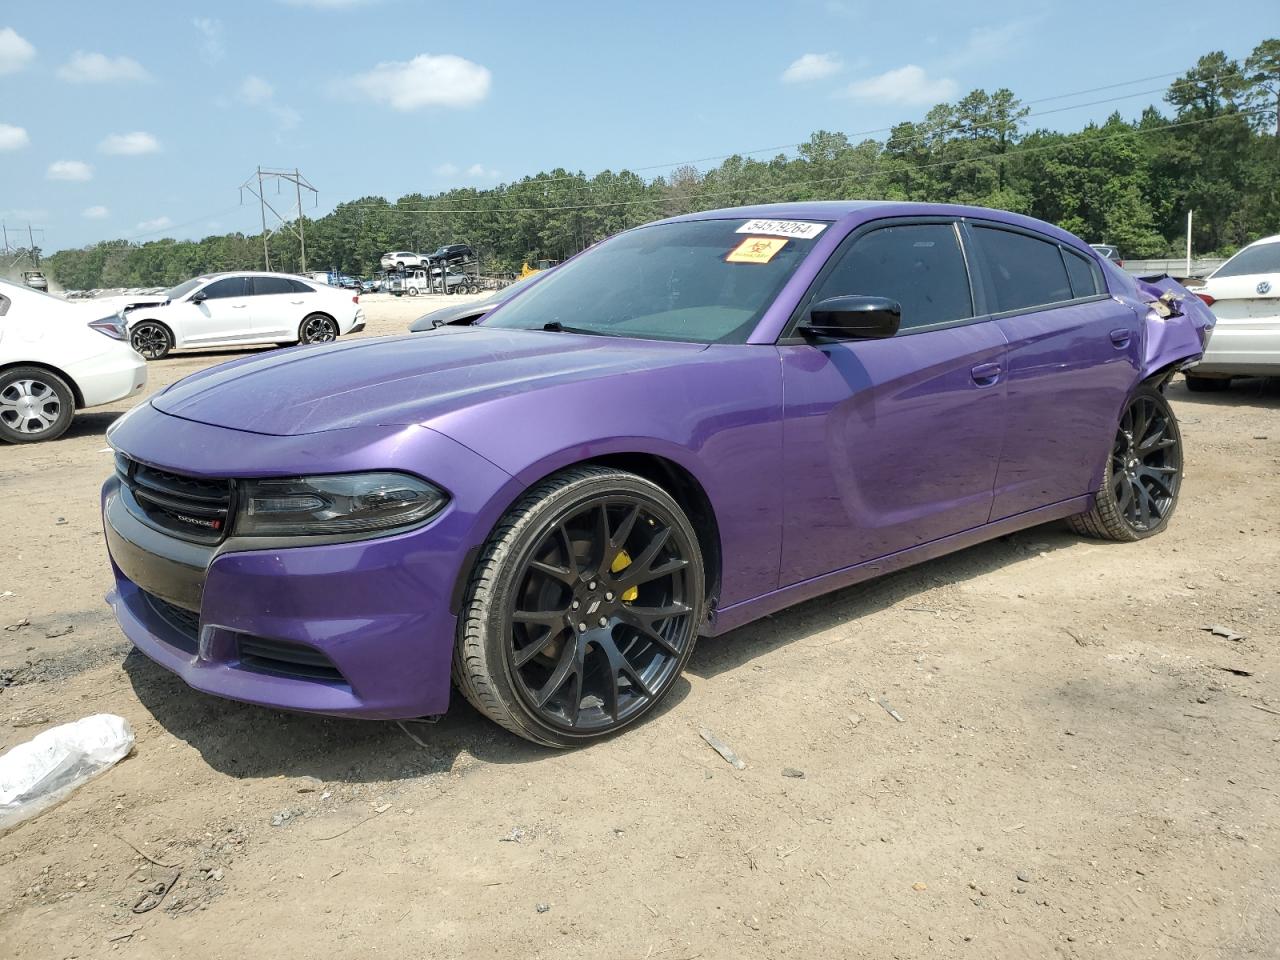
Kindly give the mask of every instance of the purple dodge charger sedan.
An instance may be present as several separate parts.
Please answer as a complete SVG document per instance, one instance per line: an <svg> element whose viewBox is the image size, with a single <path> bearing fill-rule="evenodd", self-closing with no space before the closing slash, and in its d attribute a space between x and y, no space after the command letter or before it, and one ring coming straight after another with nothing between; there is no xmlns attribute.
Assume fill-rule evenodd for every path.
<svg viewBox="0 0 1280 960"><path fill-rule="evenodd" d="M545 745L568 746L617 731L649 713L675 683L699 634L716 635L804 599L1035 524L1067 517L1083 534L1130 542L1162 531L1177 502L1182 464L1179 429L1162 389L1176 371L1200 357L1213 315L1173 281L1130 279L1076 237L1043 222L995 210L914 202L801 202L704 212L632 229L593 247L470 327L285 350L226 363L179 381L116 422L109 434L117 468L103 488L102 510L116 586L107 597L125 633L141 651L200 691L272 707L378 719L443 714L453 682L476 708L514 733Z"/></svg>

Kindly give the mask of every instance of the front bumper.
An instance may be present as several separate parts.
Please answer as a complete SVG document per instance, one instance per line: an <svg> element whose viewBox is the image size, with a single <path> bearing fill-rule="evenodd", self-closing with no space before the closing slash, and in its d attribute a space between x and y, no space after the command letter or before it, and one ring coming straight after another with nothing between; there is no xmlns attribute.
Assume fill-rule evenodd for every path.
<svg viewBox="0 0 1280 960"><path fill-rule="evenodd" d="M246 550L247 538L231 538L214 547L181 539L144 522L128 487L113 475L102 490L102 512L115 583L107 598L124 633L140 651L199 691L274 708L377 719L398 719L445 713L450 697L450 669L456 625L456 586L475 536L482 540L494 519L478 507L482 490L505 486L511 479L483 460L474 488L455 494L451 503L425 526L404 533L342 543L311 544L301 538ZM163 433L169 420L208 443L218 435L233 435L242 443L282 441L278 455L287 460L288 438L263 438L183 421L147 409L141 418ZM430 456L442 470L480 459L441 435L421 430ZM112 435L113 443L137 459L144 454L127 439ZM132 435L145 428L132 417L123 425Z"/></svg>

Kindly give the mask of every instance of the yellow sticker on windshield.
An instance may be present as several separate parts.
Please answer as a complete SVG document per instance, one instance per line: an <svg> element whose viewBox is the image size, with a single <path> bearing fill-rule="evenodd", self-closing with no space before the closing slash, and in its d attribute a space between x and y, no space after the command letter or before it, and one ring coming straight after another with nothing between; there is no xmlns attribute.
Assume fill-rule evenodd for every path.
<svg viewBox="0 0 1280 960"><path fill-rule="evenodd" d="M747 238L726 256L725 262L732 263L754 263L761 264L768 263L789 241L785 238L756 237L752 236Z"/></svg>

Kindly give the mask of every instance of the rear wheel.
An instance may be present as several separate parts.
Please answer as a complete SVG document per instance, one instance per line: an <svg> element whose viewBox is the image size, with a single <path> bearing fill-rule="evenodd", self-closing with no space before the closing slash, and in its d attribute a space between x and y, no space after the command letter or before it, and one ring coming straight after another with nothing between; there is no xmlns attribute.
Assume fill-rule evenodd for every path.
<svg viewBox="0 0 1280 960"><path fill-rule="evenodd" d="M133 349L147 360L156 360L163 359L173 347L173 338L166 326L154 321L142 321L135 325L130 332L130 342Z"/></svg>
<svg viewBox="0 0 1280 960"><path fill-rule="evenodd" d="M1093 509L1069 519L1076 532L1092 537L1123 542L1136 541L1159 533L1166 527L1176 505L1182 472L1181 438L1176 418L1165 396L1153 387L1143 386L1131 399L1122 416Z"/></svg>
<svg viewBox="0 0 1280 960"><path fill-rule="evenodd" d="M1220 392L1228 390L1230 386L1230 378L1226 377L1219 378L1195 376L1189 374L1185 376L1187 389L1192 392Z"/></svg>
<svg viewBox="0 0 1280 960"><path fill-rule="evenodd" d="M312 314L304 319L300 327L300 342L310 344L332 342L338 338L338 327L336 321L324 314Z"/></svg>
<svg viewBox="0 0 1280 960"><path fill-rule="evenodd" d="M663 489L633 474L597 467L568 470L536 486L509 511L486 543L472 575L459 623L453 666L454 682L476 709L514 733L546 746L567 747L615 733L649 713L671 689L692 651L703 607L703 563L695 532L679 506Z"/></svg>
<svg viewBox="0 0 1280 960"><path fill-rule="evenodd" d="M48 370L37 367L15 367L0 373L0 438L11 443L28 443L55 439L66 431L74 416L75 400L73 392L65 380Z"/></svg>

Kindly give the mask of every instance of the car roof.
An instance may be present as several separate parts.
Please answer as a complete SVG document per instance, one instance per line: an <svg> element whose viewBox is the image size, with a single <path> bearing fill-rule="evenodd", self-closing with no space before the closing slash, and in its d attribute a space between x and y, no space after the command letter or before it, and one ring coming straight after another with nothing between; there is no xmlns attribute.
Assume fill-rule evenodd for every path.
<svg viewBox="0 0 1280 960"><path fill-rule="evenodd" d="M1273 243L1280 243L1280 234L1275 235L1258 239L1247 245L1248 246L1252 246L1263 245Z"/></svg>
<svg viewBox="0 0 1280 960"><path fill-rule="evenodd" d="M200 274L190 279L203 280L212 280L229 277L246 276L277 277L306 281L310 279L304 276L272 271L226 271L222 272Z"/></svg>
<svg viewBox="0 0 1280 960"><path fill-rule="evenodd" d="M1052 224L1030 217L997 209L966 205L889 200L839 200L835 201L806 201L752 205L697 212L657 221L664 224L708 219L737 219L742 218L820 220L828 221L867 220L883 217L942 216L985 219L1022 227L1088 248L1080 239Z"/></svg>

